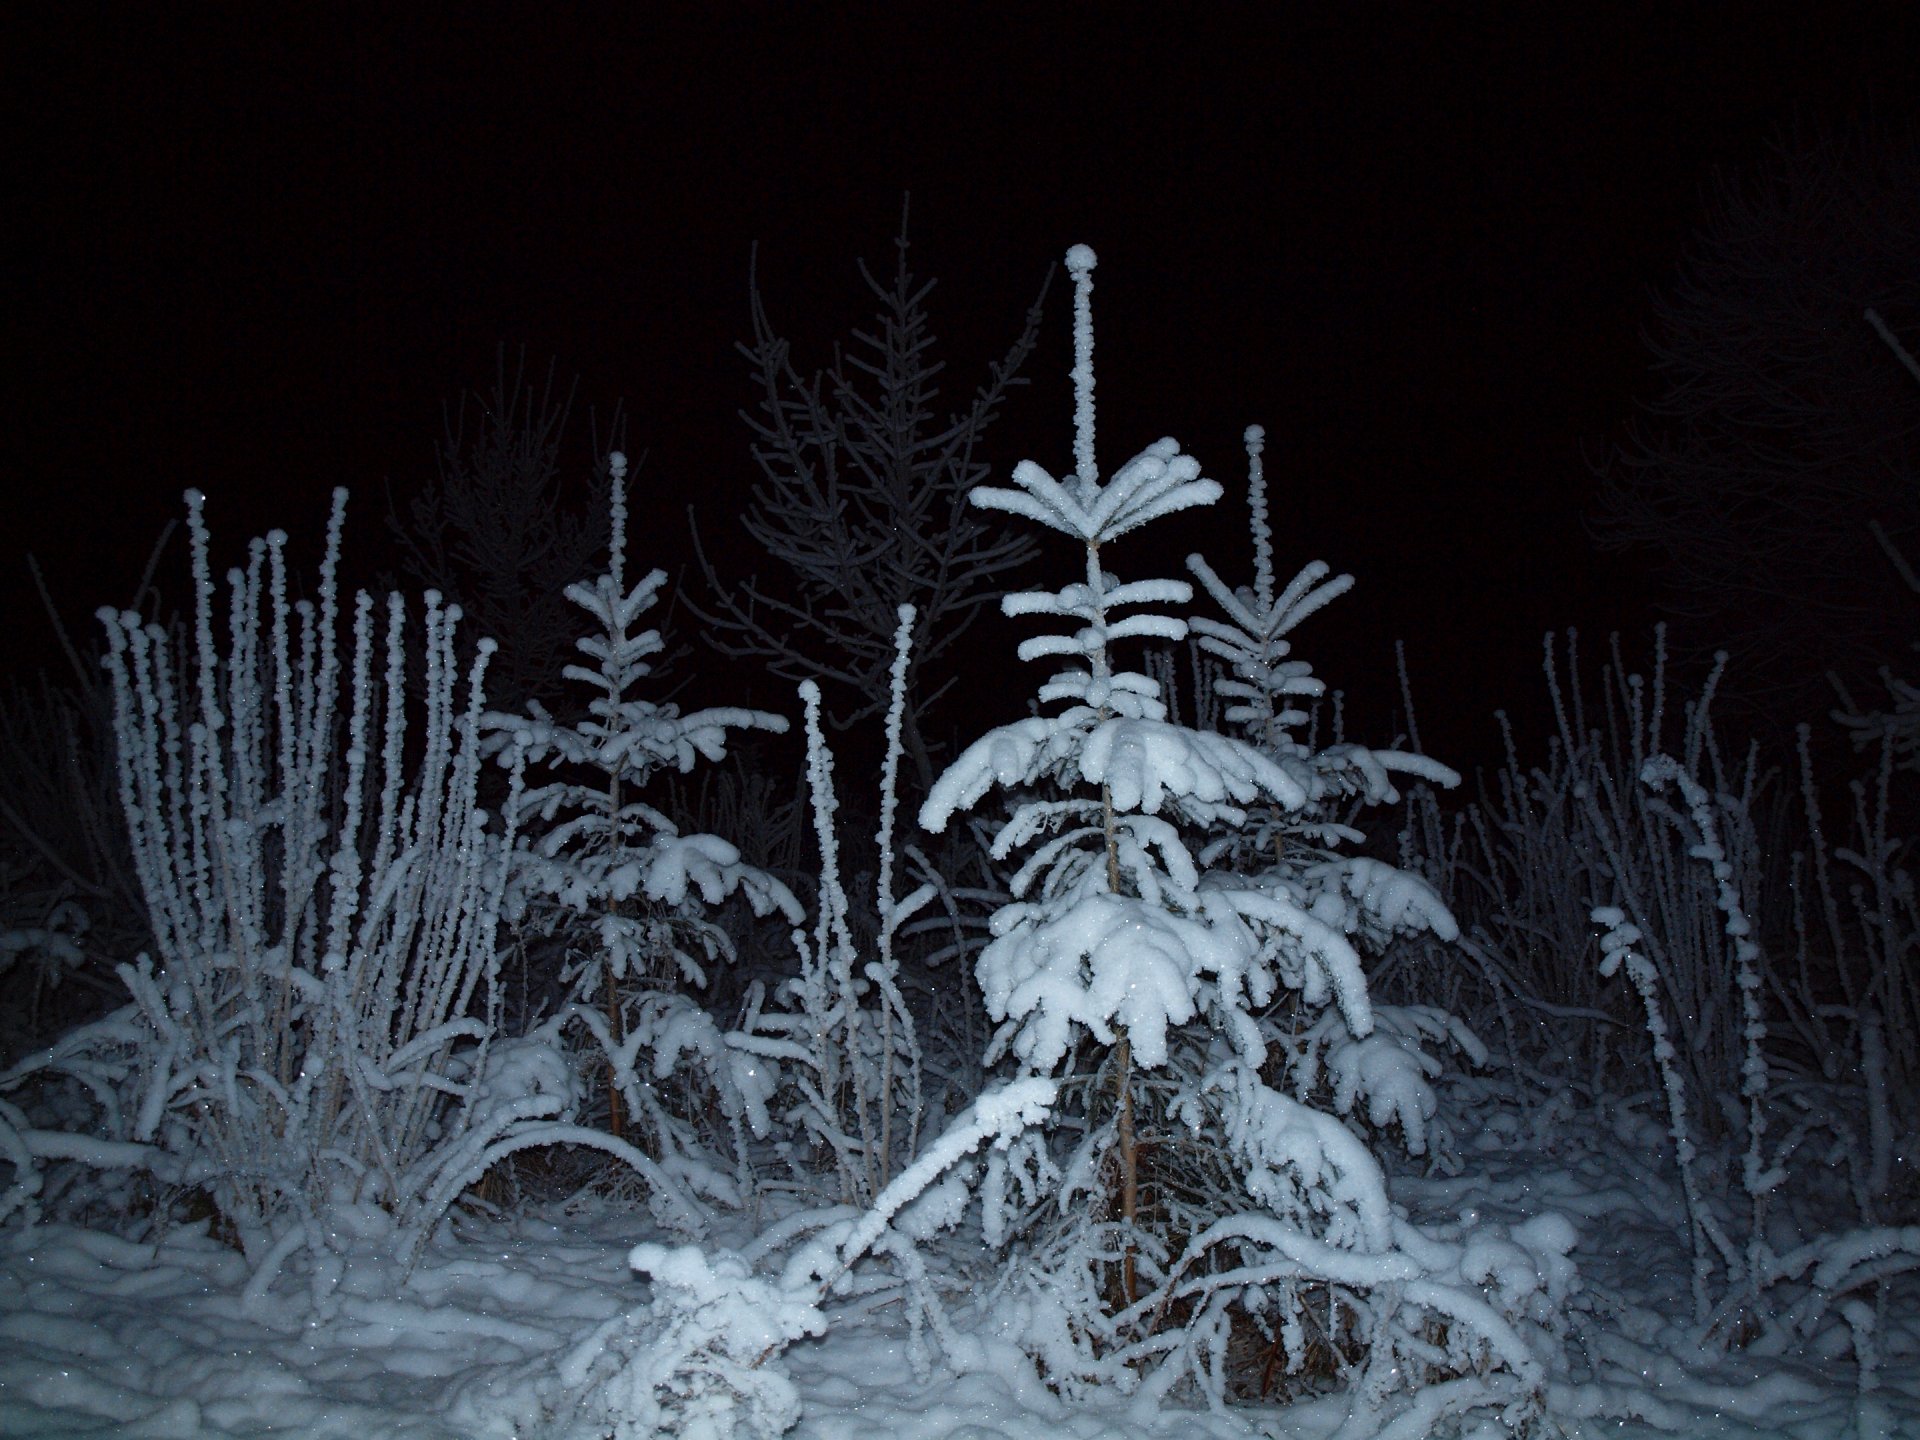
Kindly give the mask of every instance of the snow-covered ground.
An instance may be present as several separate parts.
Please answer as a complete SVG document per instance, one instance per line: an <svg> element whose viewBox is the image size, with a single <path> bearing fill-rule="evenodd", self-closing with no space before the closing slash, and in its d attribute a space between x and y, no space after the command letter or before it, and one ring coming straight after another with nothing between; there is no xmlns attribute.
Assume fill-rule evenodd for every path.
<svg viewBox="0 0 1920 1440"><path fill-rule="evenodd" d="M0 1258L0 1434L27 1437L307 1437L343 1440L606 1436L591 1390L566 1383L610 1320L647 1303L648 1287L625 1263L631 1242L648 1237L645 1219L602 1200L532 1218L460 1218L410 1277L369 1237L318 1310L305 1273L291 1265L267 1294L248 1297L243 1260L196 1225L144 1245L58 1224L9 1235ZM1554 1210L1576 1223L1583 1288L1543 1435L1828 1438L1920 1435L1920 1324L1909 1289L1888 1293L1879 1325L1878 1415L1861 1413L1847 1331L1837 1319L1791 1355L1704 1351L1690 1341L1682 1201L1654 1125L1636 1111L1597 1116L1554 1104L1519 1105L1482 1081L1455 1120L1465 1172L1459 1178L1400 1176L1394 1195L1421 1219L1448 1220L1466 1210L1504 1221ZM944 1370L918 1382L889 1311L854 1319L841 1310L825 1338L799 1341L778 1359L801 1395L800 1440L1102 1440L1107 1437L1271 1435L1320 1440L1340 1430L1345 1406L1328 1399L1214 1415L1178 1409L1143 1417L1126 1404L1065 1406L1011 1353L985 1349L970 1374Z"/></svg>

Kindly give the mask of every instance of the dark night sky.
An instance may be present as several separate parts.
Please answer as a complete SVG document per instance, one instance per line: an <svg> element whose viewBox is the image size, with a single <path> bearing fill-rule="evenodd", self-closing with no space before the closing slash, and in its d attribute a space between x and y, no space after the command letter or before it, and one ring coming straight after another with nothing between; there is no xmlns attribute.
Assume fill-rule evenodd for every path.
<svg viewBox="0 0 1920 1440"><path fill-rule="evenodd" d="M1491 738L1491 709L1533 704L1542 631L1645 626L1631 572L1603 573L1579 523L1593 484L1581 456L1613 432L1648 386L1639 333L1647 287L1667 278L1715 165L1751 162L1780 122L1912 103L1920 44L1911 6L1744 9L1724 24L1691 7L1272 7L1264 30L1162 19L1115 24L1090 7L791 7L611 7L597 16L393 6L384 18L281 7L70 7L9 42L17 127L9 146L29 197L12 211L14 411L6 431L5 666L38 663L47 653L22 557L38 552L69 615L121 599L185 485L205 488L228 547L274 523L315 547L327 486L350 486L362 562L373 564L385 483L401 492L431 474L442 399L488 379L499 340L580 374L583 401L626 399L658 505L649 561L678 566L689 497L716 531L754 474L735 412L752 399L732 344L746 331L746 261L756 240L768 306L806 359L865 314L853 261L887 262L902 191L912 191L915 249L955 378L968 387L1013 337L1048 265L1076 240L1096 247L1102 463L1110 467L1162 433L1175 434L1229 490L1206 548L1236 578L1247 570L1240 430L1266 424L1283 564L1320 556L1357 574L1360 588L1301 634L1301 653L1367 703L1366 736L1383 739L1394 636L1407 639L1429 747L1451 759ZM996 435L1000 474L1026 454L1058 470L1071 454L1067 285L1059 279L1028 389ZM1144 544L1115 558L1124 575L1164 558Z"/></svg>

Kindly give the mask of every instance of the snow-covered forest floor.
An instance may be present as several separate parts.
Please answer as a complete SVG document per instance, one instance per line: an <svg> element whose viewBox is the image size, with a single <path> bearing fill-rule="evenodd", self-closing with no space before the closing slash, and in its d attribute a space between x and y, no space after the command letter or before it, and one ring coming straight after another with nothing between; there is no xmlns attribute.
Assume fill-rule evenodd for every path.
<svg viewBox="0 0 1920 1440"><path fill-rule="evenodd" d="M576 1414L562 1372L580 1364L608 1320L645 1303L648 1286L626 1267L638 1210L597 1196L507 1220L466 1212L405 1281L376 1236L358 1245L323 1318L316 1317L303 1276L288 1273L265 1296L243 1297L249 1267L200 1224L177 1227L156 1244L132 1244L100 1232L57 1226L9 1239L0 1266L0 1432L10 1436L187 1439L281 1435L340 1440L601 1436L606 1428ZM1550 1210L1574 1221L1581 1283L1565 1362L1551 1378L1544 1436L1782 1437L1819 1440L1856 1433L1855 1366L1838 1319L1793 1354L1762 1357L1695 1344L1688 1331L1684 1201L1644 1108L1594 1108L1479 1077L1449 1087L1466 1171L1460 1177L1396 1175L1393 1194L1420 1219L1445 1224L1465 1211L1512 1222ZM884 1309L789 1349L783 1359L801 1394L803 1440L1103 1440L1108 1437L1272 1435L1318 1440L1339 1428L1345 1406L1330 1399L1139 1415L1126 1402L1064 1404L1016 1354L983 1344L978 1368L912 1377L897 1315ZM1893 1436L1920 1433L1920 1313L1894 1310L1881 1337L1880 1397Z"/></svg>

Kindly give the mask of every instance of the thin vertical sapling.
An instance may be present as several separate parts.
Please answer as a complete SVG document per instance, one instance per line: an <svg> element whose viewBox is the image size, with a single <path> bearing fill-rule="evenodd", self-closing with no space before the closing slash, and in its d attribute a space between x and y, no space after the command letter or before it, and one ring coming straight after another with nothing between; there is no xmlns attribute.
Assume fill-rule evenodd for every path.
<svg viewBox="0 0 1920 1440"><path fill-rule="evenodd" d="M730 1039L734 1045L788 1065L785 1076L796 1092L784 1115L832 1162L841 1204L870 1205L917 1150L922 1113L921 1052L914 1018L902 991L895 942L902 925L934 897L934 886L924 883L903 896L894 895L895 821L914 611L903 604L898 616L880 791L873 957L862 965L840 858L833 756L822 728L822 694L811 679L801 684L807 746L807 776L820 863L818 913L811 933L796 926L792 936L801 971L780 988L773 1006Z"/></svg>

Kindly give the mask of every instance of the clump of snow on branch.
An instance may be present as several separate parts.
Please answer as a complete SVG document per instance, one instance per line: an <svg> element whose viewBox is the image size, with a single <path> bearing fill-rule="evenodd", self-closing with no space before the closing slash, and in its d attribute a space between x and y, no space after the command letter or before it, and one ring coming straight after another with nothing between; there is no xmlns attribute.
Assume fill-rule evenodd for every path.
<svg viewBox="0 0 1920 1440"><path fill-rule="evenodd" d="M776 1356L793 1341L821 1333L826 1321L807 1294L756 1274L738 1253L644 1243L629 1253L631 1268L653 1281L652 1303L636 1312L615 1317L578 1342L559 1363L552 1411L566 1410L574 1425L592 1424L608 1440L648 1440L666 1434L705 1440L771 1440L790 1431L800 1418L800 1398Z"/></svg>

